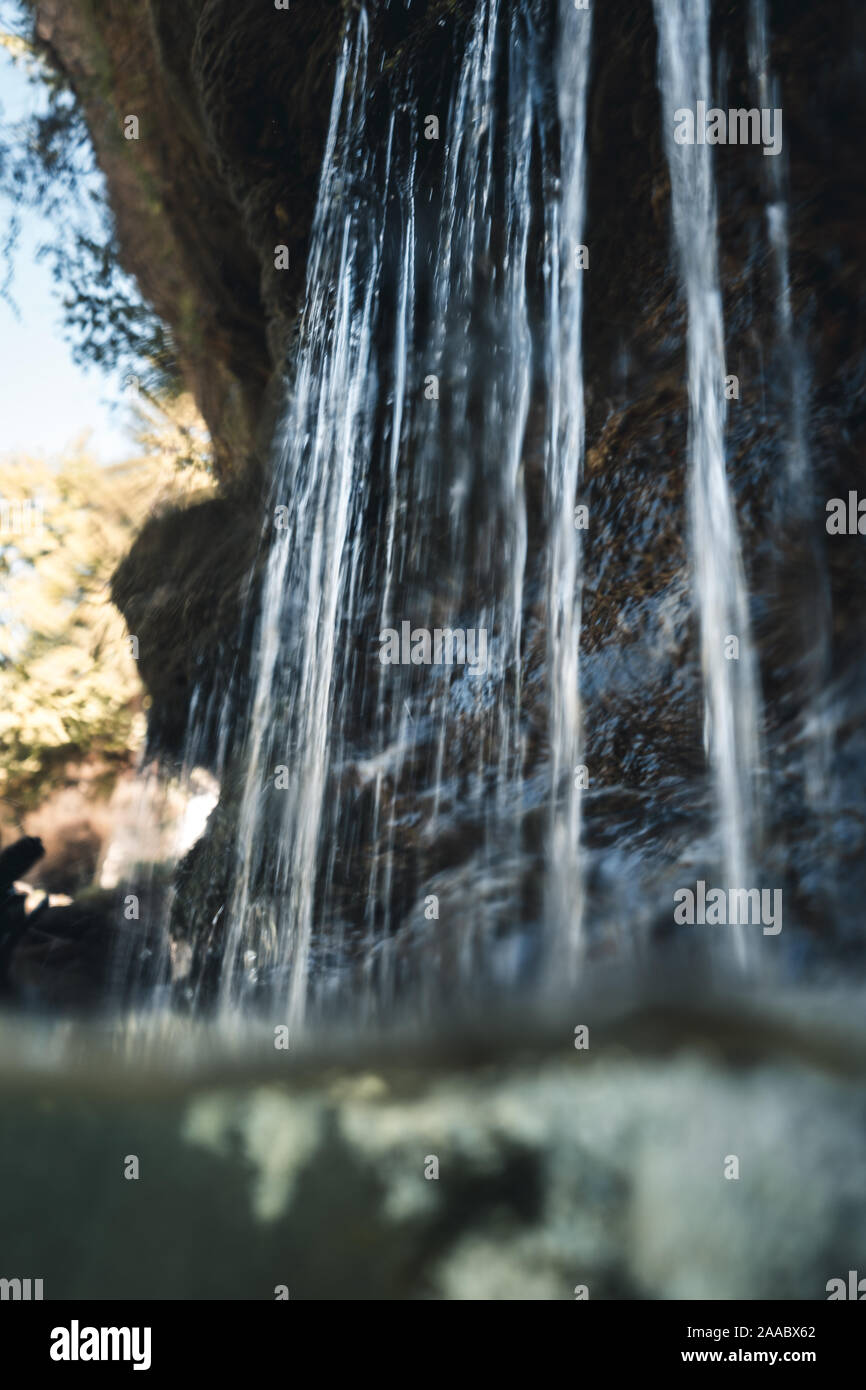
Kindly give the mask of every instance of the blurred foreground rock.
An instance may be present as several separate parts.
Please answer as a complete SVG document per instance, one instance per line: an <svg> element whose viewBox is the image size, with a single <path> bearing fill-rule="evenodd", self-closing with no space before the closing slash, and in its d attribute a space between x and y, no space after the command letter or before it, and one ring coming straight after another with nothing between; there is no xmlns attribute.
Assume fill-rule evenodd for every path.
<svg viewBox="0 0 866 1390"><path fill-rule="evenodd" d="M854 1000L833 1005L834 1026L763 1020L731 1010L656 1009L590 1025L590 1050L575 1050L571 1024L384 1049L363 1058L337 1046L348 1061L277 1051L267 1029L245 1063L208 1061L208 1072L184 1069L184 1047L205 1058L203 1039L168 1040L161 1065L130 1074L68 1029L23 1041L18 1020L3 1023L5 1140L0 1161L0 1274L45 1279L45 1298L273 1299L280 1284L296 1299L573 1300L576 1285L587 1285L590 1299L826 1299L826 1281L866 1266L866 1064L863 1041L837 1031L842 1018L856 1017ZM140 1160L139 1180L123 1178L131 1155ZM739 1159L739 1180L723 1177L732 1155Z"/></svg>

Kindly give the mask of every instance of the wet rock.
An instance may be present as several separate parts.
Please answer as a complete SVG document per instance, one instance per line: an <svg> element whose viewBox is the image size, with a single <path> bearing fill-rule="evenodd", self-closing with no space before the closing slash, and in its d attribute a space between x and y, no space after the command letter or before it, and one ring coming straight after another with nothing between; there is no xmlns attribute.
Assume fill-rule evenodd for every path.
<svg viewBox="0 0 866 1390"><path fill-rule="evenodd" d="M255 611L255 567L264 509L255 491L238 496L212 498L189 508L172 510L148 521L112 580L112 598L125 617L130 633L138 637L139 669L152 698L148 733L151 746L159 750L180 749L188 729L190 708L195 700L200 719L208 704L211 710L211 728L201 730L199 759L207 763L216 741L220 709L235 682L246 676L247 658L244 646Z"/></svg>

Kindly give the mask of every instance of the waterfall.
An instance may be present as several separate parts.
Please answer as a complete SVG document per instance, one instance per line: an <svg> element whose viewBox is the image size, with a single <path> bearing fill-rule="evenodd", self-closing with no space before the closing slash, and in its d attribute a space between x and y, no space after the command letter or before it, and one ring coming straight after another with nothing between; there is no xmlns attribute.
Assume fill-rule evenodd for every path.
<svg viewBox="0 0 866 1390"><path fill-rule="evenodd" d="M590 255L615 286L614 240L593 250L588 181L592 48L617 28L571 0L474 0L413 47L392 4L346 6L309 245L303 306L285 355L283 407L273 446L261 544L243 593L242 636L196 687L180 766L160 769L145 808L154 821L168 771L190 813L143 887L152 908L143 947L127 932L119 975L159 998L205 1008L216 994L220 1027L241 1027L264 1010L293 1034L318 1027L438 1022L447 1008L471 1014L499 998L544 1001L573 990L586 963L618 954L629 915L655 939L669 929L670 874L694 863L732 890L751 890L761 845L762 710L735 496L727 466L725 332L713 147L679 118L711 108L710 0L654 0L658 73L627 66L639 86L634 111L660 100L676 262L685 321L688 426L684 444L690 596L679 561L677 460L647 483L645 461L667 432L671 325L679 306L664 279L653 299L628 272L624 300L600 285L591 299L593 474L585 480L584 301ZM829 650L826 586L815 530L807 422L808 362L795 324L784 160L757 158L766 187L766 240L751 238L772 270L775 319L735 286L733 331L772 338L784 401L771 404L784 463L768 491L786 541L755 546L771 573L756 602L762 640L791 564L818 578L814 595L794 609L796 658L766 665L772 683L807 674L768 729L774 831L792 798L826 804L832 722L824 706ZM623 141L623 108L606 67L591 89L597 207L610 209L605 124ZM751 0L748 67L762 110L777 106L764 0ZM658 536L663 565L646 586L639 572L657 553L601 553L629 531L632 495L638 499L637 542ZM629 314L646 300L652 315L640 329L641 373L616 365ZM730 941L737 966L756 965L758 933L736 916ZM676 736L699 685L705 758ZM652 229L664 177L652 166L639 197ZM585 486L594 513L589 577L582 542ZM642 748L627 746L644 691L649 715ZM219 811L190 854L185 852L220 787ZM745 407L733 438L754 439L754 418ZM690 660L690 608L700 647L700 677ZM584 789L593 781L593 819L584 827ZM766 863L788 875L772 840ZM581 653L585 594L591 631ZM433 78L418 66L430 48ZM205 767L217 782L199 789Z"/></svg>
<svg viewBox="0 0 866 1390"><path fill-rule="evenodd" d="M551 695L551 829L548 916L555 934L554 969L574 979L582 951L583 888L580 850L582 778L579 774L581 733L579 655L581 625L581 544L575 514L584 443L584 408L582 348L582 292L584 271L581 260L585 198L585 133L592 11L579 11L567 0L561 0L557 71L557 89L560 132L560 198L548 198L550 263L547 269L548 366L550 393L546 464L550 510L549 558L547 579L548 643Z"/></svg>
<svg viewBox="0 0 866 1390"><path fill-rule="evenodd" d="M549 954L557 974L577 968L581 921L578 650L580 637L580 548L574 518L583 443L580 247L584 207L584 151L591 18L563 0L557 18L535 0L478 0L438 140L425 141L428 114L418 108L410 77L394 78L374 117L369 14L352 12L339 59L307 272L307 286L274 477L233 890L219 992L223 1012L233 1016L264 983L294 1028L334 998L360 1003L352 981L362 969L361 1015L373 1020L393 1002L401 976L400 931L421 929L423 909L448 878L436 834L460 813L470 845L471 907L461 928L455 966L463 994L514 978L523 948L504 939L520 932L527 861L521 839L526 803L522 693L528 579L546 597L550 675L547 701L551 788ZM381 661L382 633L473 633L485 664L426 669ZM525 439L534 396L545 417L543 534L530 535L524 472ZM411 864L397 858L395 842L411 818L419 826ZM543 188L544 207L538 215L532 187ZM418 781L431 790L418 804ZM555 82L548 78L556 43Z"/></svg>
<svg viewBox="0 0 866 1390"><path fill-rule="evenodd" d="M781 515L795 521L804 533L814 579L809 613L804 616L802 638L807 667L804 723L806 727L805 786L807 799L813 808L825 807L828 793L832 735L830 722L819 705L830 668L830 638L832 615L825 568L811 524L814 490L807 426L809 378L805 349L795 329L791 295L789 224L784 156L764 161L768 195L767 224L776 282L776 314L780 373L787 401L786 440L787 467L782 487ZM749 67L761 109L780 106L778 87L771 68L766 0L752 0L748 40Z"/></svg>
<svg viewBox="0 0 866 1390"><path fill-rule="evenodd" d="M282 429L283 440L273 490L274 524L281 528L271 551L263 591L259 649L246 778L241 808L237 874L220 989L224 1008L241 1001L244 984L254 984L266 968L283 977L290 1021L303 1018L312 919L316 853L325 785L338 607L347 590L352 547L361 544L351 526L363 498L363 466L369 447L372 402L367 387L373 349L371 329L382 249L366 218L357 215L363 196L350 182L371 175L366 152L355 169L357 136L367 78L368 20L361 8L354 33L345 40L338 66L308 271L308 291L292 398ZM275 832L278 845L269 860L262 852ZM264 870L270 878L264 899L258 879Z"/></svg>
<svg viewBox="0 0 866 1390"><path fill-rule="evenodd" d="M759 703L756 665L751 642L747 590L725 460L724 344L711 147L704 143L680 144L674 139L675 113L683 108L696 112L698 100L710 104L709 0L654 0L659 39L659 71L665 146L671 176L673 229L688 307L687 355L689 410L688 448L690 475L689 496L692 570L701 631L701 653L705 698L705 742L714 777L724 869L729 888L748 886L749 850L758 825L754 778L759 760ZM735 946L741 963L746 959L746 937L738 926Z"/></svg>

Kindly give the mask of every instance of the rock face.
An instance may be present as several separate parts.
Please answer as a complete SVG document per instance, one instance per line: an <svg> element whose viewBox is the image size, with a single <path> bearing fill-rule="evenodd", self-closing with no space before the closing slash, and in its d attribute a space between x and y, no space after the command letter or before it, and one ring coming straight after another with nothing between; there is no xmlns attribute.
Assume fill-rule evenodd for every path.
<svg viewBox="0 0 866 1390"><path fill-rule="evenodd" d="M114 597L142 642L141 670L153 697L152 734L167 753L180 750L194 689L215 710L234 681L233 747L242 741L267 455L280 403L281 375L299 304L343 12L342 4L297 0L283 13L258 0L153 0L132 10L120 0L37 0L37 28L79 94L109 186L124 260L177 338L182 365L213 435L223 498L149 525L116 578ZM766 842L800 925L845 945L865 886L863 797L852 773L861 760L864 548L857 537L826 537L824 501L849 493L865 441L863 284L856 268L865 207L858 137L847 112L860 108L865 16L842 2L816 8L809 0L779 0L768 7L773 57L784 106L793 321L808 352L806 413L815 490L782 522L778 502L790 408L777 321L778 288L766 234L767 172L760 148L718 148L716 160L728 370L739 376L740 396L729 406L728 461L746 556L766 712L765 738L773 774ZM587 233L593 255L584 300L587 419L586 501L593 519L587 541L582 678L591 784L585 829L601 894L616 883L626 856L655 833L674 857L694 828L694 778L703 768L700 683L685 538L686 404L683 309L672 262L668 176L661 140L651 0L631 0L623 6L596 6L589 108ZM382 58L370 81L384 94L395 71L413 75L419 111L444 111L472 4L429 0L412 7L372 5L373 49ZM815 659L815 631L830 612L832 626L824 705L836 739L833 820L824 839L787 766L799 743ZM240 768L229 763L219 815L182 870L177 931L194 939L227 903ZM726 56L727 106L749 106L746 3L715 6L713 53ZM540 717L545 643L538 602L529 587L524 685L532 783L546 755ZM418 895L413 820L429 789L417 784L412 808L398 803L392 919L407 930ZM453 820L426 864L445 894L471 858L482 824L471 808L455 806ZM357 778L360 863L371 864L377 852L360 764L364 730L340 775ZM524 462L530 512L540 509L538 451L531 420ZM345 917L353 929L364 916L356 884L346 883ZM526 847L541 854L540 811L527 810ZM829 841L835 855L835 901L828 907L826 859ZM468 720L462 750L453 749L455 786L474 733ZM139 115L141 140L123 141L122 118ZM275 248L288 247L289 271L275 269ZM203 762L213 757L214 731L197 748Z"/></svg>
<svg viewBox="0 0 866 1390"><path fill-rule="evenodd" d="M82 107L108 187L124 264L137 277L143 293L170 327L178 345L181 366L211 432L220 475L240 474L256 442L263 393L272 367L267 351L256 256L244 236L241 220L217 170L217 152L210 148L189 61L201 4L147 4L131 10L118 0L45 1L34 5L37 35L70 82ZM124 122L129 115L138 118L138 138L126 139Z"/></svg>
<svg viewBox="0 0 866 1390"><path fill-rule="evenodd" d="M862 1040L811 1029L808 1043L784 1022L757 1025L747 1014L718 1008L701 1017L656 1012L617 1020L613 1033L589 1020L589 1050L574 1050L571 1022L542 1038L522 1029L519 1049L496 1032L438 1047L367 1056L352 1066L275 1052L270 1033L235 1082L209 1074L178 1082L178 1038L165 1053L169 1069L119 1074L78 1035L79 1071L67 1067L49 1077L26 1069L24 1086L0 1077L7 1139L0 1154L0 1184L16 1198L3 1216L6 1270L39 1271L46 1299L422 1299L463 1300L684 1299L825 1300L828 1282L862 1266L866 1219ZM837 999L835 1017L862 1017L862 1000ZM7 1067L22 1044L17 1024L15 1036L3 1039ZM184 1057L203 1056L192 1037L183 1041ZM131 1156L138 1159L137 1180L126 1180ZM51 1058L51 1044L42 1038L39 1057Z"/></svg>

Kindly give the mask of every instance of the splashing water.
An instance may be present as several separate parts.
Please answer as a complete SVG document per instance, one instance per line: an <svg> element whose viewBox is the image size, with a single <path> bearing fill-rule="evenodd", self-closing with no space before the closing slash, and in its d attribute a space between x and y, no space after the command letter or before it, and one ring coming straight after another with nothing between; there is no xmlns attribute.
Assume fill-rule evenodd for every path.
<svg viewBox="0 0 866 1390"><path fill-rule="evenodd" d="M123 919L135 925L120 934L113 964L113 988L118 999L126 998L138 1005L170 999L173 984L185 975L191 963L190 948L172 940L170 923L176 891L173 876L182 858L203 834L208 818L219 802L219 781L206 767L184 763L170 776L156 761L144 759L133 783L121 788L121 797L115 796L114 830L103 854L98 873L99 888L115 891L123 907ZM196 691L191 702L191 718L185 742L188 754L194 754L198 742L193 732L198 702ZM134 928L146 920L147 930L141 933Z"/></svg>

